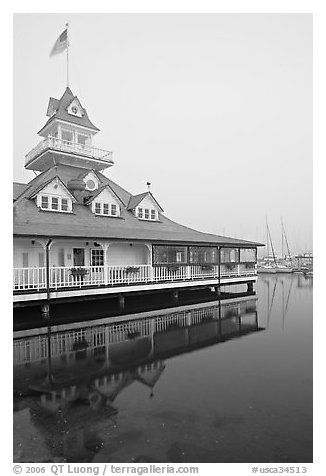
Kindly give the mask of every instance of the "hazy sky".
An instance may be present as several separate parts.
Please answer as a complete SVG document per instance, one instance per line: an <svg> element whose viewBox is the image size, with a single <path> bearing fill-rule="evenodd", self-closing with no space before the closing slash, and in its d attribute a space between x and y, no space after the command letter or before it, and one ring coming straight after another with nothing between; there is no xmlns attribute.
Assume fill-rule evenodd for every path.
<svg viewBox="0 0 326 476"><path fill-rule="evenodd" d="M16 14L14 22L14 180L26 182L35 175L23 169L25 154L41 140L36 134L46 121L46 112L49 96L60 98L66 86L66 55L62 54L50 59L49 52L68 21L70 33L70 86L88 112L90 119L102 130L95 139L97 147L113 150L115 164L105 174L134 194L147 190L146 181L152 182L152 192L169 218L203 231L252 240L266 241L265 218L267 214L274 245L281 251L281 215L284 221L292 251L309 251L312 247L312 14Z"/></svg>

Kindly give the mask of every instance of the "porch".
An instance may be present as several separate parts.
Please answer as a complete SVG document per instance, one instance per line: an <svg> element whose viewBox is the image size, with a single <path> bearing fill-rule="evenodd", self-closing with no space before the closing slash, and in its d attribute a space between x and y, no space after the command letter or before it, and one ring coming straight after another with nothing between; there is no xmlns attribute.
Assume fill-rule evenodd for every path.
<svg viewBox="0 0 326 476"><path fill-rule="evenodd" d="M164 289L176 289L205 286L215 288L225 284L249 283L257 280L256 249L250 249L184 246L172 245L152 245L151 243L93 242L58 240L50 243L48 249L45 241L37 240L16 239L14 250L14 269L13 280L14 302L40 301L46 299L71 298L110 294L120 294L134 292L158 291Z"/></svg>

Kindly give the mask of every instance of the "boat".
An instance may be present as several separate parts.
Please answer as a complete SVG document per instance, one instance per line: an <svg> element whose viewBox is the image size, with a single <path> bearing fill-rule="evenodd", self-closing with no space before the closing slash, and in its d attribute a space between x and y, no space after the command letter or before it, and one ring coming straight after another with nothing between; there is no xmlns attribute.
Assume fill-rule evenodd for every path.
<svg viewBox="0 0 326 476"><path fill-rule="evenodd" d="M277 269L276 266L270 265L260 265L262 266L258 266L257 269L258 274L263 273L275 274Z"/></svg>
<svg viewBox="0 0 326 476"><path fill-rule="evenodd" d="M282 264L277 264L275 268L275 272L278 273L292 273L293 271L294 270L290 267Z"/></svg>

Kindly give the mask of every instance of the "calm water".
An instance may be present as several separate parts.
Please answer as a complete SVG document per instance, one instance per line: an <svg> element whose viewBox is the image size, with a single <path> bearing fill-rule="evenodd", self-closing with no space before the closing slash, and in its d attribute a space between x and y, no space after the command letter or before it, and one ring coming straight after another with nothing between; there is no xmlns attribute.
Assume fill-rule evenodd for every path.
<svg viewBox="0 0 326 476"><path fill-rule="evenodd" d="M134 316L121 322L121 318L66 325L55 328L16 333L14 341L14 461L19 462L239 462L312 462L312 280L299 275L271 275L258 278L257 297L247 297L146 313L139 320Z"/></svg>

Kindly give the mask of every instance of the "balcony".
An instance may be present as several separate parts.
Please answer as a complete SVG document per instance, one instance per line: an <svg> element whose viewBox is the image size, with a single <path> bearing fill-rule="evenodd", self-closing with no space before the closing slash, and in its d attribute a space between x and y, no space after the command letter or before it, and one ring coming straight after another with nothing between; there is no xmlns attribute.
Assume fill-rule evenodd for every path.
<svg viewBox="0 0 326 476"><path fill-rule="evenodd" d="M248 277L256 277L257 273L257 269L255 263L249 266L244 264L236 264L231 267L221 265L219 274L219 265L205 266L195 265L171 266L132 265L128 266L84 266L76 268L66 267L51 267L49 270L49 284L50 290L97 287L115 287L142 284L142 285L169 282L207 281L220 279L221 283ZM30 267L28 268L14 268L13 287L15 293L19 293L27 291L42 292L46 291L46 268Z"/></svg>
<svg viewBox="0 0 326 476"><path fill-rule="evenodd" d="M48 137L31 150L25 157L25 166L27 169L42 170L46 167L45 163L47 160L46 155L49 153L55 154L57 163L62 162L64 163L62 159L64 158L63 154L73 155L77 161L80 159L84 161L88 159L93 168L101 170L113 164L112 156L112 152L110 151L99 149L92 146L72 142L52 137Z"/></svg>

